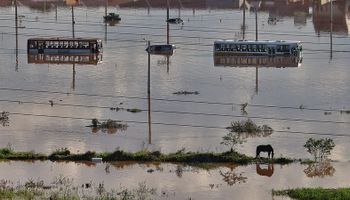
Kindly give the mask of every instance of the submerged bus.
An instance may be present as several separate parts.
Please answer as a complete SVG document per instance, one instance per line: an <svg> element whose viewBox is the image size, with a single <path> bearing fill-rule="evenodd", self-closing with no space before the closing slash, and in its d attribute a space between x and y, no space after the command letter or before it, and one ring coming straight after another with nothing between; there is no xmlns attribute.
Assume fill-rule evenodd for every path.
<svg viewBox="0 0 350 200"><path fill-rule="evenodd" d="M257 56L261 55L265 56L286 55L301 56L302 49L302 45L300 41L273 40L260 40L256 41L252 40L218 40L214 42L214 54L218 55L222 54L241 55L253 55Z"/></svg>
<svg viewBox="0 0 350 200"><path fill-rule="evenodd" d="M87 54L102 53L102 40L94 38L66 38L56 37L54 38L32 38L28 39L27 46L27 50L28 54Z"/></svg>

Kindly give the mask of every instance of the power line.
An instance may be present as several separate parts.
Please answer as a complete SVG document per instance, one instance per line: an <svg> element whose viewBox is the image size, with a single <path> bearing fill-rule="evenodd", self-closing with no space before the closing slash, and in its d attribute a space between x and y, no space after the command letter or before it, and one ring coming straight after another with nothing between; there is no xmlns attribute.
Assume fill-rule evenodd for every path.
<svg viewBox="0 0 350 200"><path fill-rule="evenodd" d="M344 121L321 120L312 119L294 118L283 118L269 117L257 116L243 115L223 114L213 113L193 112L183 111L155 110L151 110L152 113L179 114L184 115L211 116L228 117L241 118L260 119L265 120L286 121L300 122L311 123L320 123L341 124L350 124L350 122ZM114 108L111 106L97 106L91 105L75 104L57 103L53 103L51 106L55 105L56 106L78 107L86 108L90 108L109 109ZM50 103L36 102L30 101L8 100L0 99L0 102L16 103L21 104L47 105L50 105ZM149 110L145 109L140 109L140 111L146 112Z"/></svg>
<svg viewBox="0 0 350 200"><path fill-rule="evenodd" d="M62 92L58 91L38 90L28 89L14 88L10 88L0 87L0 90L7 91L28 92L44 93L51 94L73 95L78 96L96 97L105 98L122 98L129 99L148 100L148 98L146 97L135 96L117 95L108 95L96 94L78 93ZM200 104L215 105L231 106L235 105L236 106L241 106L242 104L241 103L229 102L217 102L203 101L181 100L176 99L156 98L151 98L152 100L159 101L171 102L188 103ZM344 111L341 109L334 109L312 108L308 108L306 107L304 108L289 106L271 105L257 104L250 104L248 105L252 107L271 108L285 109L304 110L312 111L333 112L339 112Z"/></svg>
<svg viewBox="0 0 350 200"><path fill-rule="evenodd" d="M29 116L36 117L57 118L63 119L82 120L90 120L93 118L75 117L64 116L54 115L34 114L30 113L10 112L8 113L11 115ZM159 122L152 122L151 124L155 125L174 126L178 127L199 128L210 129L227 130L227 127L213 126L196 125L190 124L167 123ZM274 132L285 133L297 134L310 135L332 136L335 137L350 137L350 135L344 134L323 133L308 132L296 131L278 130L274 130ZM126 123L143 124L148 124L148 121L143 121L127 120L123 120L121 121ZM101 119L104 120L108 120L106 119Z"/></svg>

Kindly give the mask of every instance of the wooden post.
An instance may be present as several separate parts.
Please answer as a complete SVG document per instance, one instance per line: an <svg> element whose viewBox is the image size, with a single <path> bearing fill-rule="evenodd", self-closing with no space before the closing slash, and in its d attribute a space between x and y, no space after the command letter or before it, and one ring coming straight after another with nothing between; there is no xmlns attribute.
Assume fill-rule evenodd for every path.
<svg viewBox="0 0 350 200"><path fill-rule="evenodd" d="M151 88L150 81L151 77L150 70L150 41L148 41L148 79L147 86L148 102L148 143L151 144L152 142L151 125L151 95L150 90L151 92L150 86Z"/></svg>

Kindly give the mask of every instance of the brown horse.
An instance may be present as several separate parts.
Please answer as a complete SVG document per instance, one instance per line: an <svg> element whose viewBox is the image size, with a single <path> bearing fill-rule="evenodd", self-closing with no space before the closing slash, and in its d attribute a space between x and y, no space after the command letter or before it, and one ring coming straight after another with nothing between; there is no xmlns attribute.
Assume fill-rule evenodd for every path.
<svg viewBox="0 0 350 200"><path fill-rule="evenodd" d="M274 156L274 151L271 145L269 144L267 145L261 145L257 146L256 151L256 157L260 157L260 152L267 152L268 154L268 158L270 158L270 154L272 159Z"/></svg>

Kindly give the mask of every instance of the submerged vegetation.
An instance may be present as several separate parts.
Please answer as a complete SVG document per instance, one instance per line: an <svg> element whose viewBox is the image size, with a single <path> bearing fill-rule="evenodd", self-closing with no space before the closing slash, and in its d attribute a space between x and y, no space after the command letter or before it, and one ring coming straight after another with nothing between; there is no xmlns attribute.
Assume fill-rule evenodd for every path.
<svg viewBox="0 0 350 200"><path fill-rule="evenodd" d="M4 111L0 113L0 125L4 126L8 126L9 124L9 112Z"/></svg>
<svg viewBox="0 0 350 200"><path fill-rule="evenodd" d="M136 188L132 189L128 189L120 186L120 188L116 189L108 190L105 188L104 183L96 183L96 184L92 182L86 183L80 186L78 185L74 185L73 180L67 177L59 176L54 179L51 183L46 183L42 180L35 181L31 179L27 180L24 184L14 184L13 182L6 180L0 180L0 199L54 199L75 200L80 199L103 200L123 200L144 199L142 200L156 199L158 195L156 189L148 187L144 182L138 184Z"/></svg>
<svg viewBox="0 0 350 200"><path fill-rule="evenodd" d="M114 133L118 131L116 130L126 130L128 126L126 123L122 123L121 121L117 121L109 119L105 121L101 122L97 119L92 119L91 123L92 124L87 127L91 127L93 132L97 132L100 130L102 130L102 132Z"/></svg>
<svg viewBox="0 0 350 200"><path fill-rule="evenodd" d="M127 112L134 113L138 113L144 111L138 108L130 108L126 109L121 107L111 107L110 110L113 111L117 111L115 112L122 111L126 110Z"/></svg>
<svg viewBox="0 0 350 200"><path fill-rule="evenodd" d="M266 125L259 126L249 119L241 121L233 121L230 126L226 128L230 131L227 135L222 138L223 140L221 143L231 148L231 152L235 147L236 145L245 143L246 139L250 137L266 137L272 134L273 130L270 126Z"/></svg>
<svg viewBox="0 0 350 200"><path fill-rule="evenodd" d="M294 199L299 200L346 200L350 199L350 188L340 188L334 189L314 188L297 188L299 189L278 190L274 190L273 189L272 194L276 196L288 196Z"/></svg>
<svg viewBox="0 0 350 200"><path fill-rule="evenodd" d="M335 146L334 142L333 140L329 138L321 139L316 140L318 139L309 138L305 144L304 146L307 150L307 152L313 155L315 161L322 161L328 157Z"/></svg>
<svg viewBox="0 0 350 200"><path fill-rule="evenodd" d="M259 126L249 119L241 121L240 121L234 121L230 123L232 124L228 127L226 128L231 131L229 132L234 132L239 134L246 133L251 135L252 136L267 136L273 133L273 129L267 125Z"/></svg>
<svg viewBox="0 0 350 200"><path fill-rule="evenodd" d="M177 91L179 92L175 92L172 94L179 95L197 95L201 94L197 91Z"/></svg>
<svg viewBox="0 0 350 200"><path fill-rule="evenodd" d="M150 152L151 151L128 152L117 150L113 152L105 152L99 153L91 151L76 154L72 153L66 148L59 149L49 155L32 152L16 152L13 150L6 148L0 148L0 159L17 160L41 160L64 161L90 161L95 157L102 158L103 161L148 161L171 162L187 163L191 164L200 163L224 163L247 164L258 162L261 163L268 163L287 164L293 162L294 160L288 158L264 159L257 159L234 151L230 152L217 153L207 152L202 153L198 152L192 152L178 151L174 153L164 154L158 151Z"/></svg>

